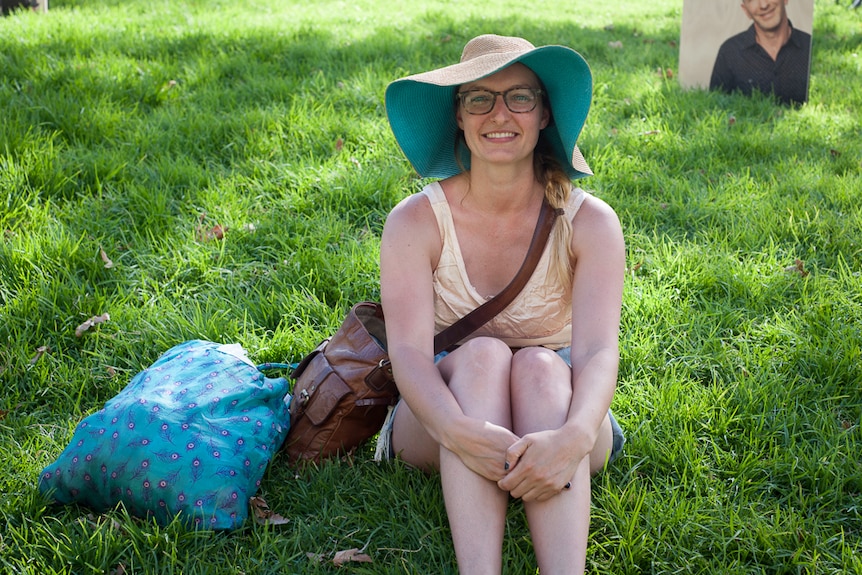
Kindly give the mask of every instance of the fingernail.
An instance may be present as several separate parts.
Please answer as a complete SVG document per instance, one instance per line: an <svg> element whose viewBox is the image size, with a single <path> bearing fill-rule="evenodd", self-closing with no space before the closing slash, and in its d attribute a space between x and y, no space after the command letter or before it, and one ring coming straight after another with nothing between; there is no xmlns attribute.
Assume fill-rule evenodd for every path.
<svg viewBox="0 0 862 575"><path fill-rule="evenodd" d="M507 460L504 465L504 470L508 471L510 466L509 462Z"/></svg>

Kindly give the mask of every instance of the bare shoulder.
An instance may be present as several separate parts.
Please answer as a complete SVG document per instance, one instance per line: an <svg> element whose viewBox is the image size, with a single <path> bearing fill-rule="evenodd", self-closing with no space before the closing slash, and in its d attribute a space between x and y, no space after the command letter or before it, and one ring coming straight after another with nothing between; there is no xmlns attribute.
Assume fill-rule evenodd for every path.
<svg viewBox="0 0 862 575"><path fill-rule="evenodd" d="M417 193L402 199L388 214L384 227L381 246L382 254L394 253L403 258L408 253L425 253L431 255L438 250L441 242L435 216L429 200L425 194Z"/></svg>
<svg viewBox="0 0 862 575"><path fill-rule="evenodd" d="M390 212L387 217L387 225L391 223L399 225L407 224L407 225L419 223L432 215L432 211L429 200L424 194L416 193L402 199Z"/></svg>
<svg viewBox="0 0 862 575"><path fill-rule="evenodd" d="M603 200L589 193L585 195L584 201L574 218L575 229L579 228L586 228L593 232L598 232L604 229L609 233L619 232L622 235L622 228L620 225L620 220L613 208Z"/></svg>
<svg viewBox="0 0 862 575"><path fill-rule="evenodd" d="M577 252L579 247L584 247L584 242L593 248L597 243L601 244L616 243L622 244L623 239L622 230L619 218L613 208L601 199L591 194L587 193L584 200L573 221L573 246Z"/></svg>
<svg viewBox="0 0 862 575"><path fill-rule="evenodd" d="M619 220L616 213L611 206L601 199L587 191L582 205L575 217L575 222L579 221L579 218L593 222L599 223L603 221L610 224L614 223L619 224Z"/></svg>
<svg viewBox="0 0 862 575"><path fill-rule="evenodd" d="M408 225L424 224L429 222L434 223L436 228L436 221L429 196L421 192L411 195L401 200L392 210L387 219L399 224L404 223ZM432 186L439 186L447 197L453 191L464 187L464 176L460 174L428 185L422 192L426 192Z"/></svg>

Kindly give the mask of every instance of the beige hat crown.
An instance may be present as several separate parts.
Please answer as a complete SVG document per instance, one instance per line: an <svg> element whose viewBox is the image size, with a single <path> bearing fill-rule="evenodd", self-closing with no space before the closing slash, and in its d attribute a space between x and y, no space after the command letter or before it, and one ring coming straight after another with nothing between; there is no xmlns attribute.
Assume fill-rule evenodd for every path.
<svg viewBox="0 0 862 575"><path fill-rule="evenodd" d="M466 44L462 52L460 62L465 62L487 54L495 54L519 52L526 52L535 48L533 44L523 38L499 36L494 34L486 34L473 39Z"/></svg>

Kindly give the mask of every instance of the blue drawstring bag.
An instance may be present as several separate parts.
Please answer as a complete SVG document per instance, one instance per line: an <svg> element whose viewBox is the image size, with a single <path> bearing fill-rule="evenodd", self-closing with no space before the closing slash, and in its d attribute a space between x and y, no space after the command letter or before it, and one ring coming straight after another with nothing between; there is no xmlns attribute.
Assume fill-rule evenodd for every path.
<svg viewBox="0 0 862 575"><path fill-rule="evenodd" d="M137 374L125 388L97 412L81 420L64 452L40 474L39 490L61 504L80 503L100 512L122 504L133 516L152 517L163 526L177 517L192 527L224 530L240 527L248 516L249 498L256 494L267 465L284 441L289 427L289 384L285 378L267 378L262 371L271 368L290 368L283 364L252 365L239 345L224 345L195 339L178 345L165 352L152 366Z"/></svg>

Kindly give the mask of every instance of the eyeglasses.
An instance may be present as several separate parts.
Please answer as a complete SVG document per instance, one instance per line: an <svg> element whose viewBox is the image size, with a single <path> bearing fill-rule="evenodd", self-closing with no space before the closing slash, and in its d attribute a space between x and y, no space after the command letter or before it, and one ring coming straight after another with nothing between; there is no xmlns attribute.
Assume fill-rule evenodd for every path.
<svg viewBox="0 0 862 575"><path fill-rule="evenodd" d="M542 90L525 87L517 87L501 92L480 89L472 89L457 93L463 107L466 112L472 115L482 115L490 113L495 106L497 96L502 96L507 108L514 113L527 113L532 111L536 108L539 98L543 94Z"/></svg>

